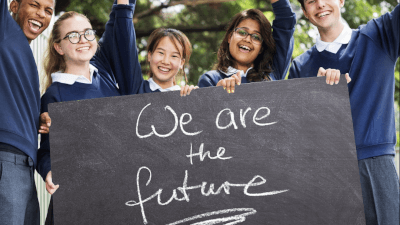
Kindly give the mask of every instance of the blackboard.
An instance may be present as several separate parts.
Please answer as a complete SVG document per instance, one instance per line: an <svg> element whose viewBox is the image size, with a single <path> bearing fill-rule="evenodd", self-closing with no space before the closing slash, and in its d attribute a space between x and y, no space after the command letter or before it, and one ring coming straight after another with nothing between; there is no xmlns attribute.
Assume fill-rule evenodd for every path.
<svg viewBox="0 0 400 225"><path fill-rule="evenodd" d="M196 224L272 224L295 225L325 224L356 225L365 223L347 86L343 77L338 85L327 85L324 78L310 78L285 81L263 82L239 85L234 94L229 94L220 87L204 88L193 91L190 96L180 97L179 92L157 93L77 101L51 104L48 109L52 118L51 137L51 150L53 181L61 186L54 195L54 215L56 224Z"/></svg>

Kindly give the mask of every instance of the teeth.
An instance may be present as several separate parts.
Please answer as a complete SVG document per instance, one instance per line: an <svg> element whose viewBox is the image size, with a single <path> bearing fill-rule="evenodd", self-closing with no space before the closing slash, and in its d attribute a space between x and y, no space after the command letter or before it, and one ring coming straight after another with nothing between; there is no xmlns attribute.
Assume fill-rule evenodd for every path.
<svg viewBox="0 0 400 225"><path fill-rule="evenodd" d="M160 69L162 71L166 72L170 71L170 70L166 68L158 67L158 69Z"/></svg>
<svg viewBox="0 0 400 225"><path fill-rule="evenodd" d="M39 22L35 20L29 20L29 22L39 27L40 29L42 26L43 25Z"/></svg>
<svg viewBox="0 0 400 225"><path fill-rule="evenodd" d="M85 50L89 50L89 47L82 47L77 49L79 51Z"/></svg>
<svg viewBox="0 0 400 225"><path fill-rule="evenodd" d="M242 46L239 47L245 50L249 50L250 52L250 48L247 46L242 45Z"/></svg>
<svg viewBox="0 0 400 225"><path fill-rule="evenodd" d="M319 17L321 17L325 16L329 14L328 12L324 12L320 14L319 13Z"/></svg>

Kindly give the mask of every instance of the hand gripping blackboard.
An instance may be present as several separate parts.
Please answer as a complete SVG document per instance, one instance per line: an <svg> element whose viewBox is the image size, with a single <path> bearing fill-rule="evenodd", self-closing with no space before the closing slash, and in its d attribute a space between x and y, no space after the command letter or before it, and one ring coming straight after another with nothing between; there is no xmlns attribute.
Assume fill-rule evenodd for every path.
<svg viewBox="0 0 400 225"><path fill-rule="evenodd" d="M220 87L198 89L185 97L180 97L179 92L155 93L50 104L49 109L52 118L51 139L51 151L53 180L61 186L54 195L54 215L56 224L194 224L202 225L211 224L287 224L306 225L314 224L351 225L365 224L347 85L343 76L339 85L327 85L324 78L311 78L238 85L234 94L229 94Z"/></svg>

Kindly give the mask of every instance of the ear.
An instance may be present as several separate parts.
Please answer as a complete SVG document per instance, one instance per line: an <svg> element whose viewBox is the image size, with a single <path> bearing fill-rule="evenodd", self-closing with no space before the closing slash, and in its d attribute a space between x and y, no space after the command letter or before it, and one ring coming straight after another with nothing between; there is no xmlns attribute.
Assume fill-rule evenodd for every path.
<svg viewBox="0 0 400 225"><path fill-rule="evenodd" d="M339 4L341 8L344 6L345 0L339 0Z"/></svg>
<svg viewBox="0 0 400 225"><path fill-rule="evenodd" d="M229 35L228 40L229 45L230 43L230 41L232 37L233 33L232 31Z"/></svg>
<svg viewBox="0 0 400 225"><path fill-rule="evenodd" d="M181 62L180 67L178 68L183 69L183 67L185 63L185 59L182 59Z"/></svg>
<svg viewBox="0 0 400 225"><path fill-rule="evenodd" d="M10 9L13 14L17 14L19 7L19 3L15 0L13 0L10 4Z"/></svg>
<svg viewBox="0 0 400 225"><path fill-rule="evenodd" d="M151 54L151 52L148 52L148 54L147 58L148 62L150 62Z"/></svg>
<svg viewBox="0 0 400 225"><path fill-rule="evenodd" d="M308 20L308 17L307 13L303 7L302 6L302 10L304 15Z"/></svg>
<svg viewBox="0 0 400 225"><path fill-rule="evenodd" d="M61 55L64 55L64 53L59 43L54 43L53 47L54 47L57 52Z"/></svg>

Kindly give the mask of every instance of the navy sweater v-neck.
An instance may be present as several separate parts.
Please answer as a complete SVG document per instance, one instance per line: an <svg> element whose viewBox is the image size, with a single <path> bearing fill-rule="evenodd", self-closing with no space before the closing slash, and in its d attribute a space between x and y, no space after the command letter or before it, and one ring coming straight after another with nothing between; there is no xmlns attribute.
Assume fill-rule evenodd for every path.
<svg viewBox="0 0 400 225"><path fill-rule="evenodd" d="M36 165L37 159L38 133L40 106L39 78L33 54L26 37L20 27L12 17L8 11L7 0L0 0L0 103L1 107L0 114L0 143L4 143L15 147L26 154L31 157Z"/></svg>

